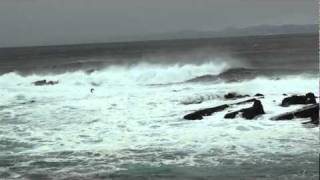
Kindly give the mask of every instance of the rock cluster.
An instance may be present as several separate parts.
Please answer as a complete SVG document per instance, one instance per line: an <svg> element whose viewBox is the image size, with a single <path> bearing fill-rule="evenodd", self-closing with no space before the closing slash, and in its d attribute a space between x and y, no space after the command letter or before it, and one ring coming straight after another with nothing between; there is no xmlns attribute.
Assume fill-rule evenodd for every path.
<svg viewBox="0 0 320 180"><path fill-rule="evenodd" d="M314 94L312 93L308 93L305 95L300 96L298 95L294 95L283 99L281 105L281 106L286 107L291 106L289 105L306 104L314 104L316 103L316 99Z"/></svg>
<svg viewBox="0 0 320 180"><path fill-rule="evenodd" d="M252 99L250 99L236 103L230 104L225 104L218 106L210 108L202 109L186 115L183 118L187 120L199 120L203 119L204 116L209 116L217 112L223 111L224 110L232 106L237 105L244 104L252 102L254 102L257 100L254 98Z"/></svg>
<svg viewBox="0 0 320 180"><path fill-rule="evenodd" d="M218 106L210 108L202 109L186 115L185 114L184 119L189 120L201 120L205 116L209 116L217 112L225 111L227 108L242 104L254 102L252 106L248 108L245 108L225 114L224 119L232 119L239 115L243 118L248 120L255 119L257 116L265 114L264 108L259 98L263 98L265 96L259 93L254 96L255 98L250 99L236 103L230 104L225 104ZM291 112L289 112L275 116L270 120L291 120L297 118L309 118L311 119L308 123L319 125L319 103L316 102L316 96L312 93L308 93L305 95L294 95L289 97L285 97L282 101L281 106L284 107L288 107L288 106L301 104L308 105L304 107ZM239 98L248 97L248 95L240 95L236 93L229 93L224 96L225 99L235 99Z"/></svg>

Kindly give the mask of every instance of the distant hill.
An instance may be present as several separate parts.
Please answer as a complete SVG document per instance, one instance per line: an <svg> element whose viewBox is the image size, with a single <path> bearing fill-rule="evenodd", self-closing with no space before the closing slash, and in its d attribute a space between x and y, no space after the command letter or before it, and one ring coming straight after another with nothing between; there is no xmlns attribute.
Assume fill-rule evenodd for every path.
<svg viewBox="0 0 320 180"><path fill-rule="evenodd" d="M285 34L290 34L309 33L317 33L319 28L318 29L318 25L314 24L310 25L281 25L277 26L265 25L256 26L243 28L230 28L226 29L223 31L218 32L218 34L223 35L232 36L230 35L238 36L257 35L266 35Z"/></svg>
<svg viewBox="0 0 320 180"><path fill-rule="evenodd" d="M110 40L113 41L134 41L139 40L137 41L143 40L141 41L148 40L158 40L181 39L187 39L208 38L223 37L246 36L265 35L288 34L316 33L320 30L317 24L301 25L292 25L265 25L253 26L242 28L227 28L223 30L215 31L183 31L164 33L147 34L139 36L118 37Z"/></svg>

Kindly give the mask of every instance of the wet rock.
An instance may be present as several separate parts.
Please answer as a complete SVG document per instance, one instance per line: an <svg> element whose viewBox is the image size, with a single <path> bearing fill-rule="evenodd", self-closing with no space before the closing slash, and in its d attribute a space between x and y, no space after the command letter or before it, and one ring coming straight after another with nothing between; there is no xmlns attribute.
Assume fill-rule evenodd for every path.
<svg viewBox="0 0 320 180"><path fill-rule="evenodd" d="M241 113L242 117L246 119L253 119L257 116L263 114L265 114L261 101L257 100L255 100L253 106L249 108L245 108L238 111L228 113L223 117L227 119L232 119L236 117L237 114Z"/></svg>
<svg viewBox="0 0 320 180"><path fill-rule="evenodd" d="M314 104L316 103L316 99L314 94L312 93L307 93L305 96L301 95L303 96L294 95L283 99L281 105L281 106L286 107L291 106L289 105L306 104Z"/></svg>
<svg viewBox="0 0 320 180"><path fill-rule="evenodd" d="M302 108L295 111L289 112L282 114L279 115L272 118L270 119L273 120L291 120L297 118L310 118L312 123L315 124L319 124L319 104L313 104L315 105L310 105Z"/></svg>
<svg viewBox="0 0 320 180"><path fill-rule="evenodd" d="M312 93L308 93L306 94L307 102L307 103L314 104L318 103L316 101L316 96Z"/></svg>
<svg viewBox="0 0 320 180"><path fill-rule="evenodd" d="M234 119L239 112L240 111L236 111L236 112L227 113L224 117L226 119Z"/></svg>
<svg viewBox="0 0 320 180"><path fill-rule="evenodd" d="M203 119L203 116L209 116L216 112L222 111L227 108L229 107L229 105L225 105L227 104L211 108L203 109L186 115L187 116L182 117L187 120L199 120Z"/></svg>
<svg viewBox="0 0 320 180"><path fill-rule="evenodd" d="M318 110L318 113L315 114L311 116L311 122L313 124L319 125L319 110ZM319 108L318 108L319 109Z"/></svg>
<svg viewBox="0 0 320 180"><path fill-rule="evenodd" d="M34 85L38 86L45 85L46 84L46 80L41 80L33 82Z"/></svg>
<svg viewBox="0 0 320 180"><path fill-rule="evenodd" d="M264 95L259 93L258 93L254 96L257 97L264 97Z"/></svg>
<svg viewBox="0 0 320 180"><path fill-rule="evenodd" d="M246 104L247 103L254 102L257 100L253 98L254 99L250 99L243 101L239 102L230 104L226 104L219 106L211 108L208 108L196 111L192 113L185 115L183 118L187 120L199 120L203 119L203 116L209 116L213 114L214 113L222 111L231 106L236 105Z"/></svg>
<svg viewBox="0 0 320 180"><path fill-rule="evenodd" d="M225 99L237 99L247 97L251 97L248 95L241 95L234 92L230 93L229 93L225 95L224 96Z"/></svg>
<svg viewBox="0 0 320 180"><path fill-rule="evenodd" d="M247 119L252 119L259 115L264 114L265 114L261 101L257 100L256 100L251 108L244 109L243 108L242 113L243 111L242 116Z"/></svg>
<svg viewBox="0 0 320 180"><path fill-rule="evenodd" d="M33 82L34 85L37 86L52 85L58 84L60 82L58 81L50 81L44 80L41 80Z"/></svg>

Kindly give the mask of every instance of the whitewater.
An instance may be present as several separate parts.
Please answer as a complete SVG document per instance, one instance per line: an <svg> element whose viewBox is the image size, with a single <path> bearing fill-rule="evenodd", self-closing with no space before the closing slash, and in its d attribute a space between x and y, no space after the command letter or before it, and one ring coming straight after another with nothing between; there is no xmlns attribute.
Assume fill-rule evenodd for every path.
<svg viewBox="0 0 320 180"><path fill-rule="evenodd" d="M191 79L206 75L218 75L234 67L222 61L197 64L185 64L165 65L141 63L135 65L109 66L102 70L90 72L80 71L57 74L33 74L25 76L14 72L0 75L0 177L7 179L127 179L145 179L150 176L154 179L192 179L202 177L208 177L220 179L232 179L236 177L250 177L254 179L318 179L319 129L301 124L310 119L301 119L289 121L271 121L270 118L281 113L300 108L300 105L285 108L280 106L283 95L304 94L311 92L319 95L318 76L313 74L283 75L276 78L258 75L252 79L228 82L224 81L202 82L185 82ZM238 100L224 100L223 95L230 92L253 95L260 93L266 95L261 100L266 113L254 120L246 120L239 118L229 120L223 119L225 112L219 112L200 121L187 121L182 118L185 114L201 109L240 101ZM58 85L36 86L31 83L42 79L59 81ZM234 110L252 105L250 103L229 109Z"/></svg>

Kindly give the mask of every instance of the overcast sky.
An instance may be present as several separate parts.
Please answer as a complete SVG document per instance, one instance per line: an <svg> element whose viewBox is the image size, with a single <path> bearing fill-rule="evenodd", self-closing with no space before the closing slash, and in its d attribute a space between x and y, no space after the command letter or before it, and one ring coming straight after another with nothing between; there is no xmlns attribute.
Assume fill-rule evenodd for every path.
<svg viewBox="0 0 320 180"><path fill-rule="evenodd" d="M105 42L115 37L140 35L152 33L159 33L186 30L213 30L222 29L228 27L240 27L264 24L316 24L318 19L318 7L317 0L0 0L0 46L22 46L97 42Z"/></svg>

